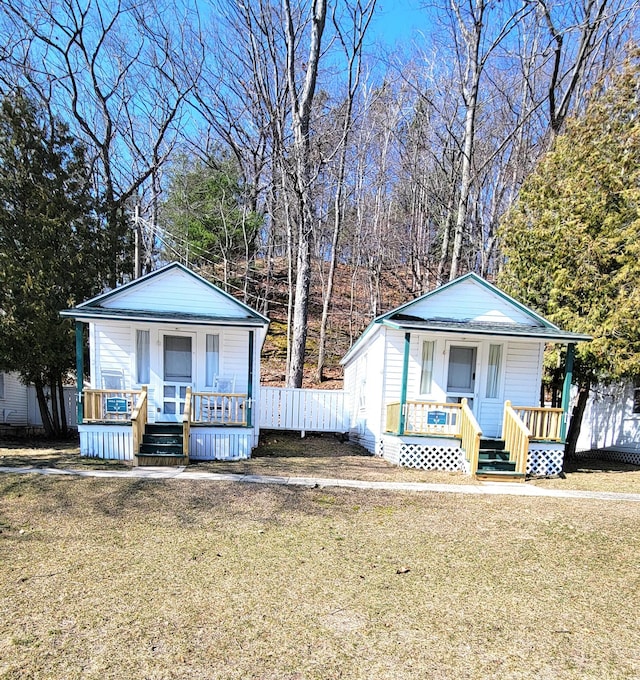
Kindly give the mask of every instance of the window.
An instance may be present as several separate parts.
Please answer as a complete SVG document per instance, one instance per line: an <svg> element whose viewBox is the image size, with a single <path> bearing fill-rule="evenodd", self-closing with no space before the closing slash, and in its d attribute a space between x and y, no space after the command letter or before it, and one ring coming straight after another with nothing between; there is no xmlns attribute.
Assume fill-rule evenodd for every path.
<svg viewBox="0 0 640 680"><path fill-rule="evenodd" d="M490 345L489 349L488 370L487 375L486 398L499 398L499 384L501 369L502 349L502 345Z"/></svg>
<svg viewBox="0 0 640 680"><path fill-rule="evenodd" d="M5 397L5 390L4 373L0 372L0 399L4 399Z"/></svg>
<svg viewBox="0 0 640 680"><path fill-rule="evenodd" d="M208 387L213 387L216 377L219 372L219 335L206 334L206 378L205 385Z"/></svg>
<svg viewBox="0 0 640 680"><path fill-rule="evenodd" d="M640 378L636 378L634 382L633 397L633 405L632 414L640 414ZM2 396L0 393L0 398Z"/></svg>
<svg viewBox="0 0 640 680"><path fill-rule="evenodd" d="M431 393L432 385L433 366L434 348L435 342L424 340L422 347L421 376L420 385L420 394L427 394Z"/></svg>
<svg viewBox="0 0 640 680"><path fill-rule="evenodd" d="M149 384L150 380L150 332L147 330L136 330L136 382L140 385Z"/></svg>

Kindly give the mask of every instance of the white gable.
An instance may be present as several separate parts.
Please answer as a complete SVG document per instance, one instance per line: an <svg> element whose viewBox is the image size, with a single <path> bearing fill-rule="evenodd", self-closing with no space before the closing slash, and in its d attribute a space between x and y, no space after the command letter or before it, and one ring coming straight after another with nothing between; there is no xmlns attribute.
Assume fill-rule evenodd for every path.
<svg viewBox="0 0 640 680"><path fill-rule="evenodd" d="M147 280L114 293L101 302L100 307L108 309L131 310L157 312L172 312L186 314L203 314L234 318L246 318L250 315L243 306L216 288L180 269L172 268L151 277Z"/></svg>
<svg viewBox="0 0 640 680"><path fill-rule="evenodd" d="M539 326L543 324L536 322L534 317L526 313L516 305L481 283L470 278L439 290L404 306L401 313L423 319L435 320L468 321L492 323L519 324L529 326Z"/></svg>

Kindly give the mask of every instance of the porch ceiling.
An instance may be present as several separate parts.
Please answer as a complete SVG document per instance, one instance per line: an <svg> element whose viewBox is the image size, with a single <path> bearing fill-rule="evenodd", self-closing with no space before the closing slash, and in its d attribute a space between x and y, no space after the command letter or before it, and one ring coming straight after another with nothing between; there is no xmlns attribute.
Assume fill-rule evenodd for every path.
<svg viewBox="0 0 640 680"><path fill-rule="evenodd" d="M483 335L531 338L548 341L569 343L592 340L590 335L563 331L557 328L540 326L527 326L516 324L450 320L446 319L422 319L400 315L382 320L383 324L394 329L406 331L428 331L435 332L485 336Z"/></svg>

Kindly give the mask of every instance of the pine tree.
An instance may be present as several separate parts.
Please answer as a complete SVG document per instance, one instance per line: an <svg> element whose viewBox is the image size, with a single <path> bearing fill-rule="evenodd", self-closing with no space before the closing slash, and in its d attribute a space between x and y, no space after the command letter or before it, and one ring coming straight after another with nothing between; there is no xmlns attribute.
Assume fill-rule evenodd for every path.
<svg viewBox="0 0 640 680"><path fill-rule="evenodd" d="M5 99L0 104L0 295L0 369L19 372L23 382L35 385L43 423L48 434L65 434L66 422L62 392L63 384L75 364L73 328L68 320L62 320L58 313L102 289L109 271L115 265L104 257L107 245L106 232L97 214L97 202L90 189L90 171L86 164L83 148L75 142L62 122L48 117L20 92ZM49 399L44 387L49 386Z"/></svg>
<svg viewBox="0 0 640 680"><path fill-rule="evenodd" d="M579 386L579 399L573 415L582 414L592 383L640 376L640 289L637 284L640 274L640 70L637 53L629 59L624 71L616 76L603 94L593 100L583 117L572 121L523 187L517 204L504 220L501 233L505 265L499 281L505 289L563 327L593 335L593 341L579 345L575 376ZM579 429L579 418L570 428L567 451L573 452Z"/></svg>

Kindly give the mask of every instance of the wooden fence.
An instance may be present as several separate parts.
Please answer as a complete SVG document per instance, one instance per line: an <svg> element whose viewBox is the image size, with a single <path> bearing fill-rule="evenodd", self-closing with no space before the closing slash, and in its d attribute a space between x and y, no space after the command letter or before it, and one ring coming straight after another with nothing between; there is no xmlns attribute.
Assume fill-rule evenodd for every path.
<svg viewBox="0 0 640 680"><path fill-rule="evenodd" d="M349 431L349 416L346 392L339 390L326 390L261 387L259 407L259 424L261 428L289 430L304 432L327 432L341 433Z"/></svg>

